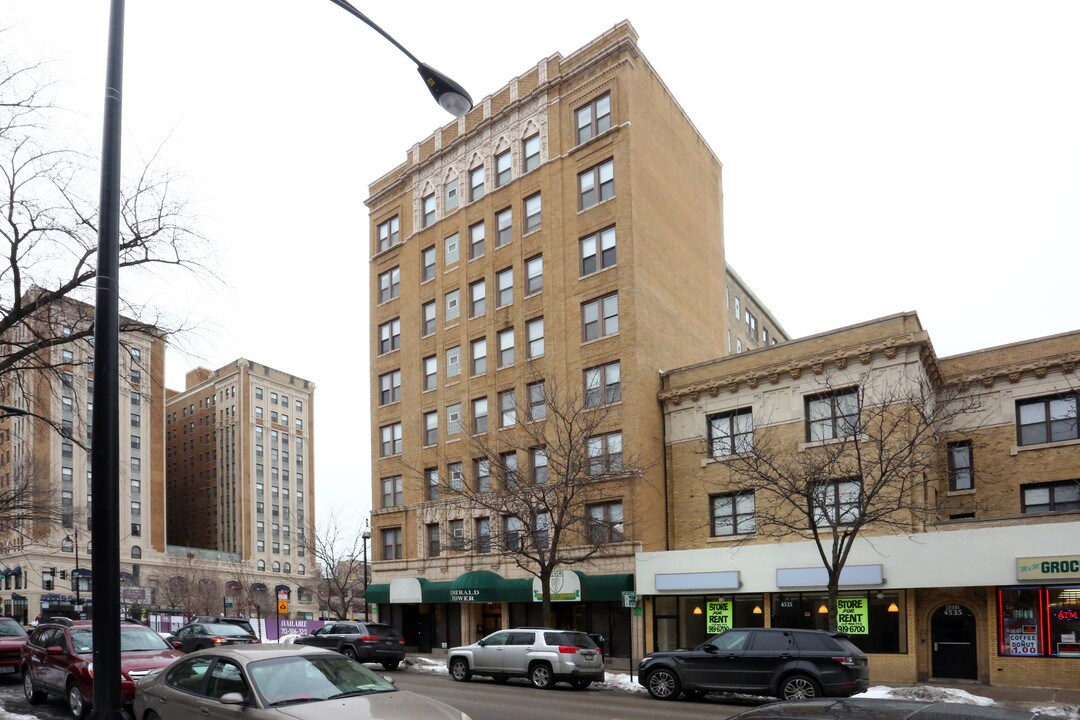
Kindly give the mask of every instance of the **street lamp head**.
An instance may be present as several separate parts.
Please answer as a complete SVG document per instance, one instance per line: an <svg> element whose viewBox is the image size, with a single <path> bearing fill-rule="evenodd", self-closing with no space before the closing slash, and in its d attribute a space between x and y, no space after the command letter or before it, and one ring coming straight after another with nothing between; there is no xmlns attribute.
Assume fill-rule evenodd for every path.
<svg viewBox="0 0 1080 720"><path fill-rule="evenodd" d="M456 117L461 117L473 108L473 103L470 95L463 87L448 77L427 65L421 62L417 67L418 71L432 95L439 105Z"/></svg>
<svg viewBox="0 0 1080 720"><path fill-rule="evenodd" d="M369 540L371 536L370 530L364 530L361 537L365 540Z"/></svg>

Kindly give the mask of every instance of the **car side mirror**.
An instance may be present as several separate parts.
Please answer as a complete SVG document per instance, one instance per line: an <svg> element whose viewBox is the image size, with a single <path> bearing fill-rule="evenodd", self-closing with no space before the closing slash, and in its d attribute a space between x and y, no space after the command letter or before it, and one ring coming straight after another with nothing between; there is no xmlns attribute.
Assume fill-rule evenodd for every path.
<svg viewBox="0 0 1080 720"><path fill-rule="evenodd" d="M702 648L705 652L711 654L715 654L719 652L719 648L715 645L710 643L711 644L705 644Z"/></svg>
<svg viewBox="0 0 1080 720"><path fill-rule="evenodd" d="M477 645L482 647L486 646L486 642L484 639L480 639L482 640L477 641Z"/></svg>
<svg viewBox="0 0 1080 720"><path fill-rule="evenodd" d="M169 642L173 649L182 649L183 645L182 641L176 640L173 640Z"/></svg>
<svg viewBox="0 0 1080 720"><path fill-rule="evenodd" d="M244 697L241 693L235 692L230 692L222 695L219 699L219 703L226 705L242 705L245 701Z"/></svg>
<svg viewBox="0 0 1080 720"><path fill-rule="evenodd" d="M64 655L65 653L63 647L59 646L49 646L46 650L47 655Z"/></svg>
<svg viewBox="0 0 1080 720"><path fill-rule="evenodd" d="M384 675L381 678L388 682L392 685L396 686L396 682L395 679Z"/></svg>

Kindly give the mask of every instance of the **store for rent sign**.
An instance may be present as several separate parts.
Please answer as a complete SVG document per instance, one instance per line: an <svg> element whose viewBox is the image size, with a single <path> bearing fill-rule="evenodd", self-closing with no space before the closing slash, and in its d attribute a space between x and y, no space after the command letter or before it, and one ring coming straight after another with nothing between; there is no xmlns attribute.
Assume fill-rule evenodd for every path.
<svg viewBox="0 0 1080 720"><path fill-rule="evenodd" d="M869 633L868 610L868 598L862 597L860 598L838 598L837 603L837 631L850 635L864 635Z"/></svg>
<svg viewBox="0 0 1080 720"><path fill-rule="evenodd" d="M732 601L721 601L717 602L708 602L706 605L707 612L706 621L706 632L709 634L717 634L732 627Z"/></svg>

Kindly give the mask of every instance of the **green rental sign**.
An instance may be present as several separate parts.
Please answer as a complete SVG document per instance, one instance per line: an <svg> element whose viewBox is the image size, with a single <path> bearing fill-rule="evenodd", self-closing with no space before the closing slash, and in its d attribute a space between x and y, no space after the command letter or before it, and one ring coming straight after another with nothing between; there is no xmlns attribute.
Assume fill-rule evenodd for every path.
<svg viewBox="0 0 1080 720"><path fill-rule="evenodd" d="M868 610L868 597L858 598L838 598L837 603L837 631L851 635L864 635L869 633Z"/></svg>
<svg viewBox="0 0 1080 720"><path fill-rule="evenodd" d="M717 634L732 627L732 601L707 602L706 631L709 634Z"/></svg>

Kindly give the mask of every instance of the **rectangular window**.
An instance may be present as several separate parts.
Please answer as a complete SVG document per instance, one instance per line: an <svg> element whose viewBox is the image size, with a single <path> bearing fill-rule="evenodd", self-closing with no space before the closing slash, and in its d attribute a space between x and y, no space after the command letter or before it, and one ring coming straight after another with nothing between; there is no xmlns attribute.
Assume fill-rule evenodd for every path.
<svg viewBox="0 0 1080 720"><path fill-rule="evenodd" d="M716 458L749 452L753 450L753 431L752 410L747 408L729 412L717 414L709 417L708 425L710 447L712 457Z"/></svg>
<svg viewBox="0 0 1080 720"><path fill-rule="evenodd" d="M527 173L537 168L540 163L540 136L537 134L524 139L523 144L524 166L524 172Z"/></svg>
<svg viewBox="0 0 1080 720"><path fill-rule="evenodd" d="M523 236L541 228L541 214L542 210L541 195L542 194L538 193L525 199L524 203L525 225L524 223Z"/></svg>
<svg viewBox="0 0 1080 720"><path fill-rule="evenodd" d="M459 258L459 233L454 234L444 239L444 264L448 267L458 262Z"/></svg>
<svg viewBox="0 0 1080 720"><path fill-rule="evenodd" d="M436 330L436 305L435 300L422 304L422 312L421 337L431 336Z"/></svg>
<svg viewBox="0 0 1080 720"><path fill-rule="evenodd" d="M1040 444L1078 439L1077 393L1017 401L1018 445Z"/></svg>
<svg viewBox="0 0 1080 720"><path fill-rule="evenodd" d="M401 401L401 375L400 370L395 370L391 372L381 375L379 379L380 385L379 405L386 405L390 403Z"/></svg>
<svg viewBox="0 0 1080 720"><path fill-rule="evenodd" d="M447 378L459 376L461 370L460 357L461 351L460 346L454 346L446 350L446 374Z"/></svg>
<svg viewBox="0 0 1080 720"><path fill-rule="evenodd" d="M1027 514L1074 510L1080 509L1080 480L1068 480L1058 482L1021 486L1022 498L1022 513Z"/></svg>
<svg viewBox="0 0 1080 720"><path fill-rule="evenodd" d="M487 369L487 345L486 338L481 337L471 342L471 375L478 375L486 373Z"/></svg>
<svg viewBox="0 0 1080 720"><path fill-rule="evenodd" d="M513 268L506 268L496 274L496 307L499 308L512 304L513 300Z"/></svg>
<svg viewBox="0 0 1080 720"><path fill-rule="evenodd" d="M614 167L613 160L609 160L579 174L579 210L585 210L614 196Z"/></svg>
<svg viewBox="0 0 1080 720"><path fill-rule="evenodd" d="M486 311L486 281L482 279L470 284L470 317L475 318L484 315Z"/></svg>
<svg viewBox="0 0 1080 720"><path fill-rule="evenodd" d="M757 341L757 319L748 309L745 314L745 318L748 337L752 340Z"/></svg>
<svg viewBox="0 0 1080 720"><path fill-rule="evenodd" d="M421 281L426 282L434 279L436 271L436 251L435 246L431 246L422 250L422 268Z"/></svg>
<svg viewBox="0 0 1080 720"><path fill-rule="evenodd" d="M381 440L380 451L380 457L388 457L401 454L402 450L402 424L399 422L380 427L380 436Z"/></svg>
<svg viewBox="0 0 1080 720"><path fill-rule="evenodd" d="M394 476L381 479L382 491L382 507L387 508L401 506L403 503L403 483L402 476Z"/></svg>
<svg viewBox="0 0 1080 720"><path fill-rule="evenodd" d="M719 495L710 496L711 535L715 537L750 534L756 532L755 501L755 496L752 491Z"/></svg>
<svg viewBox="0 0 1080 720"><path fill-rule="evenodd" d="M462 464L460 462L456 463L449 463L447 467L449 478L449 484L452 491L457 492L461 492L463 488L464 477L462 468Z"/></svg>
<svg viewBox="0 0 1080 720"><path fill-rule="evenodd" d="M482 198L485 193L485 171L482 165L470 171L470 201L473 202Z"/></svg>
<svg viewBox="0 0 1080 720"><path fill-rule="evenodd" d="M460 519L454 519L449 522L449 530L450 546L452 550L463 550L465 546L464 527L464 521Z"/></svg>
<svg viewBox="0 0 1080 720"><path fill-rule="evenodd" d="M544 380L532 383L527 386L528 398L529 421L543 421L546 417L546 392Z"/></svg>
<svg viewBox="0 0 1080 720"><path fill-rule="evenodd" d="M501 368L511 366L514 362L514 341L515 339L513 327L499 332L497 337L498 343L498 367Z"/></svg>
<svg viewBox="0 0 1080 720"><path fill-rule="evenodd" d="M423 417L424 425L424 446L432 446L438 444L438 412L425 412Z"/></svg>
<svg viewBox="0 0 1080 720"><path fill-rule="evenodd" d="M506 208L496 214L496 227L497 231L496 240L496 248L505 246L512 241L512 208Z"/></svg>
<svg viewBox="0 0 1080 720"><path fill-rule="evenodd" d="M526 278L525 295L530 296L543 291L543 257L538 255L526 261Z"/></svg>
<svg viewBox="0 0 1080 720"><path fill-rule="evenodd" d="M473 260L483 256L485 253L485 223L482 221L469 227L470 244L469 253L469 259Z"/></svg>
<svg viewBox="0 0 1080 720"><path fill-rule="evenodd" d="M605 94L576 110L577 143L581 144L611 128L611 107L610 94Z"/></svg>
<svg viewBox="0 0 1080 720"><path fill-rule="evenodd" d="M1038 656L1046 654L1044 639L1045 628L1043 624L1043 588L1027 588L1013 589L998 589L999 623L999 654L1003 656Z"/></svg>
<svg viewBox="0 0 1080 720"><path fill-rule="evenodd" d="M455 435L461 432L461 403L456 403L451 405L447 406L446 412L447 416L447 435Z"/></svg>
<svg viewBox="0 0 1080 720"><path fill-rule="evenodd" d="M379 275L379 292L378 303L384 303L400 296L400 269L395 267Z"/></svg>
<svg viewBox="0 0 1080 720"><path fill-rule="evenodd" d="M391 528L381 530L383 544L382 557L383 560L396 560L403 559L402 530L399 528Z"/></svg>
<svg viewBox="0 0 1080 720"><path fill-rule="evenodd" d="M425 478L426 499L430 501L438 500L439 496L439 488L440 480L437 468L429 468L424 470Z"/></svg>
<svg viewBox="0 0 1080 720"><path fill-rule="evenodd" d="M440 527L438 523L431 523L426 525L427 553L427 557L435 557L439 556L441 550L440 543Z"/></svg>
<svg viewBox="0 0 1080 720"><path fill-rule="evenodd" d="M448 214L452 210L457 208L459 203L459 181L456 177L447 181L444 193L444 204L445 210Z"/></svg>
<svg viewBox="0 0 1080 720"><path fill-rule="evenodd" d="M500 427L504 428L516 425L516 410L515 391L513 389L501 392L498 395L500 418Z"/></svg>
<svg viewBox="0 0 1080 720"><path fill-rule="evenodd" d="M948 456L949 490L954 491L973 490L973 447L971 441L948 443L947 450Z"/></svg>
<svg viewBox="0 0 1080 720"><path fill-rule="evenodd" d="M141 427L141 415L137 413L130 413L130 420L131 426L136 428Z"/></svg>
<svg viewBox="0 0 1080 720"><path fill-rule="evenodd" d="M586 342L617 333L619 329L618 318L618 293L611 294L582 304L582 318L583 338Z"/></svg>
<svg viewBox="0 0 1080 720"><path fill-rule="evenodd" d="M586 445L588 464L587 470L589 475L601 475L622 472L622 444L621 431L587 438Z"/></svg>
<svg viewBox="0 0 1080 720"><path fill-rule="evenodd" d="M473 434L482 434L488 432L488 401L486 397L483 397L472 400L472 409L473 413L472 428Z"/></svg>
<svg viewBox="0 0 1080 720"><path fill-rule="evenodd" d="M518 465L516 452L513 451L500 454L500 478L504 488L513 488L518 484L519 478Z"/></svg>
<svg viewBox="0 0 1080 720"><path fill-rule="evenodd" d="M396 318L379 326L379 354L381 355L399 349L400 345L400 320Z"/></svg>
<svg viewBox="0 0 1080 720"><path fill-rule="evenodd" d="M591 543L598 544L620 542L624 541L624 527L623 506L621 501L612 501L588 506L588 516L589 538Z"/></svg>
<svg viewBox="0 0 1080 720"><path fill-rule="evenodd" d="M450 291L445 294L445 311L444 316L447 323L457 319L459 317L460 305L460 291L456 289Z"/></svg>
<svg viewBox="0 0 1080 720"><path fill-rule="evenodd" d="M495 184L496 187L501 187L509 183L512 178L512 157L510 149L495 156L495 167L496 171Z"/></svg>
<svg viewBox="0 0 1080 720"><path fill-rule="evenodd" d="M585 276L616 264L617 257L616 248L616 228L612 226L580 240L581 258L581 275Z"/></svg>
<svg viewBox="0 0 1080 720"><path fill-rule="evenodd" d="M434 223L436 214L436 199L434 193L422 198L422 220L421 227L425 228Z"/></svg>
<svg viewBox="0 0 1080 720"><path fill-rule="evenodd" d="M862 482L857 479L821 483L814 489L812 498L814 518L814 522L817 527L837 527L851 524L861 518L861 500Z"/></svg>
<svg viewBox="0 0 1080 720"><path fill-rule="evenodd" d="M532 472L532 479L535 484L543 484L547 482L548 478L548 460L545 448L539 447L530 450L530 456Z"/></svg>
<svg viewBox="0 0 1080 720"><path fill-rule="evenodd" d="M423 369L424 373L423 386L424 390L434 390L437 386L437 356L430 356L423 359Z"/></svg>
<svg viewBox="0 0 1080 720"><path fill-rule="evenodd" d="M538 358L544 355L544 318L540 317L527 322L526 326L527 342L527 359L533 359Z"/></svg>
<svg viewBox="0 0 1080 720"><path fill-rule="evenodd" d="M806 397L806 441L811 442L821 441L852 436L859 430L859 403L857 389L852 389Z"/></svg>
<svg viewBox="0 0 1080 720"><path fill-rule="evenodd" d="M476 491L480 493L489 492L491 488L490 481L491 476L490 467L490 461L484 458L479 458L474 460L474 470L476 478Z"/></svg>
<svg viewBox="0 0 1080 720"><path fill-rule="evenodd" d="M508 516L503 519L504 529L504 547L508 550L515 551L521 549L521 534L522 530L520 518L512 516Z"/></svg>
<svg viewBox="0 0 1080 720"><path fill-rule="evenodd" d="M476 551L480 553L487 553L491 551L490 530L490 520L486 517L475 519L475 533L474 535Z"/></svg>
<svg viewBox="0 0 1080 720"><path fill-rule="evenodd" d="M382 252L400 243L399 220L399 216L395 216L384 222L378 225L378 251Z"/></svg>
<svg viewBox="0 0 1080 720"><path fill-rule="evenodd" d="M536 548L541 549L545 549L549 547L550 537L550 524L551 526L550 514L546 512L536 513L536 523L534 531L534 539Z"/></svg>
<svg viewBox="0 0 1080 720"><path fill-rule="evenodd" d="M598 407L603 404L609 404L621 401L621 365L619 360L602 366L586 369L584 373L584 393L585 407Z"/></svg>

